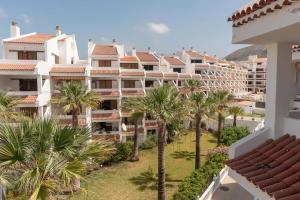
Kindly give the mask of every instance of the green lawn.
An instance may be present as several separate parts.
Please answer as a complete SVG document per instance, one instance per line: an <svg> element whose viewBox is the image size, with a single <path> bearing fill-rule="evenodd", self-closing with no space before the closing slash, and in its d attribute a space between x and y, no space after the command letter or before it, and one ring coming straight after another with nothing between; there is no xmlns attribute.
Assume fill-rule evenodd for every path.
<svg viewBox="0 0 300 200"><path fill-rule="evenodd" d="M141 151L140 154L140 161L135 163L129 162L124 162L116 164L111 167L107 167L93 173L86 177L87 184L82 184L86 187L86 192L81 192L70 199L75 200L81 200L85 199L90 200L139 200L148 199L146 200L156 199L156 176L151 176L151 168L155 175L157 171L157 150L156 149ZM195 138L193 134L182 135L179 141L168 145L166 149L166 162L167 184L167 196L169 200L172 195L177 189L177 185L181 182L183 178L189 175L193 171L194 165L194 154ZM211 148L216 146L216 139L210 134L204 133L202 137L202 141L201 145L203 154L205 154L206 149ZM202 156L202 161L204 157Z"/></svg>

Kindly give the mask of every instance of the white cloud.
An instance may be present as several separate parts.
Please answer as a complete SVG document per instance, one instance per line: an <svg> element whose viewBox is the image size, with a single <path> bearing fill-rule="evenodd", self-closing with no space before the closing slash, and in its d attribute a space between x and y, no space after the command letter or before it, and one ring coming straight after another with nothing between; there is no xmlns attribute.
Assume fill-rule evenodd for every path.
<svg viewBox="0 0 300 200"><path fill-rule="evenodd" d="M23 19L26 24L30 24L31 23L31 19L28 15L24 14L22 16Z"/></svg>
<svg viewBox="0 0 300 200"><path fill-rule="evenodd" d="M0 18L3 18L7 16L7 15L4 9L0 7Z"/></svg>
<svg viewBox="0 0 300 200"><path fill-rule="evenodd" d="M161 23L157 23L151 22L147 24L148 30L155 33L160 34L165 34L169 32L170 32L170 28L165 24Z"/></svg>

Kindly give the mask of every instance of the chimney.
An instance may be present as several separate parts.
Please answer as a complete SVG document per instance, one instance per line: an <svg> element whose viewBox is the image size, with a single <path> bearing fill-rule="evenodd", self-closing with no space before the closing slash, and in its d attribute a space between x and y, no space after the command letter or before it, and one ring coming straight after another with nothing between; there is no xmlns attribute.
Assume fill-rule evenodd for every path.
<svg viewBox="0 0 300 200"><path fill-rule="evenodd" d="M20 29L17 22L13 21L12 22L10 28L10 36L13 37L19 37L20 35Z"/></svg>
<svg viewBox="0 0 300 200"><path fill-rule="evenodd" d="M151 53L151 47L148 47L148 53Z"/></svg>
<svg viewBox="0 0 300 200"><path fill-rule="evenodd" d="M88 54L89 54L93 53L91 51L94 44L91 38L90 40L89 38L88 43Z"/></svg>
<svg viewBox="0 0 300 200"><path fill-rule="evenodd" d="M60 25L59 27L57 24L56 29L56 36L62 35L60 34L62 33L61 30Z"/></svg>
<svg viewBox="0 0 300 200"><path fill-rule="evenodd" d="M112 39L113 46L114 45L116 45L116 39Z"/></svg>
<svg viewBox="0 0 300 200"><path fill-rule="evenodd" d="M136 56L136 48L133 47L132 50L132 56Z"/></svg>
<svg viewBox="0 0 300 200"><path fill-rule="evenodd" d="M191 45L190 50L193 50L193 46L192 47Z"/></svg>

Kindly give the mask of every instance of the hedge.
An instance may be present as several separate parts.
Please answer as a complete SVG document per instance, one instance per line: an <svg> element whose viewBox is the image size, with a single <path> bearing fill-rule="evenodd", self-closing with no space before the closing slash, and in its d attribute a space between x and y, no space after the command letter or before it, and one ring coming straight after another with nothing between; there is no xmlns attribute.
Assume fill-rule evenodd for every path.
<svg viewBox="0 0 300 200"><path fill-rule="evenodd" d="M224 128L221 133L221 144L224 145L229 146L231 145L237 141L245 137L250 134L250 132L247 127L226 127L228 128Z"/></svg>

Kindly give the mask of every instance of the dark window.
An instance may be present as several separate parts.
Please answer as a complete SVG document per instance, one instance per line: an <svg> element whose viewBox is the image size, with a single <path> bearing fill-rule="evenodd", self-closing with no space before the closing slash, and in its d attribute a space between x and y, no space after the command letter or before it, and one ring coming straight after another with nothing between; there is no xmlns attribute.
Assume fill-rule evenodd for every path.
<svg viewBox="0 0 300 200"><path fill-rule="evenodd" d="M101 110L112 110L117 109L117 100L105 100L103 101L102 101L99 107Z"/></svg>
<svg viewBox="0 0 300 200"><path fill-rule="evenodd" d="M153 87L154 85L154 81L146 80L145 83L145 87Z"/></svg>
<svg viewBox="0 0 300 200"><path fill-rule="evenodd" d="M202 63L204 61L200 60L191 60L191 63Z"/></svg>
<svg viewBox="0 0 300 200"><path fill-rule="evenodd" d="M37 91L37 80L35 79L20 79L19 82L19 87L20 91Z"/></svg>
<svg viewBox="0 0 300 200"><path fill-rule="evenodd" d="M111 89L112 87L112 80L93 80L92 83L92 87L96 89Z"/></svg>
<svg viewBox="0 0 300 200"><path fill-rule="evenodd" d="M153 65L144 65L144 69L147 71L153 71L154 68Z"/></svg>
<svg viewBox="0 0 300 200"><path fill-rule="evenodd" d="M121 68L128 69L138 69L139 67L138 68L138 63L121 63L120 66Z"/></svg>
<svg viewBox="0 0 300 200"><path fill-rule="evenodd" d="M124 83L124 88L135 88L135 81L133 80L125 80Z"/></svg>
<svg viewBox="0 0 300 200"><path fill-rule="evenodd" d="M182 86L182 81L178 81L178 85L179 87Z"/></svg>
<svg viewBox="0 0 300 200"><path fill-rule="evenodd" d="M173 72L181 73L181 68L173 68Z"/></svg>
<svg viewBox="0 0 300 200"><path fill-rule="evenodd" d="M59 56L55 55L55 64L59 64Z"/></svg>
<svg viewBox="0 0 300 200"><path fill-rule="evenodd" d="M99 60L98 62L98 66L101 67L111 67L111 60Z"/></svg>
<svg viewBox="0 0 300 200"><path fill-rule="evenodd" d="M18 51L18 60L37 60L37 52L33 51Z"/></svg>

